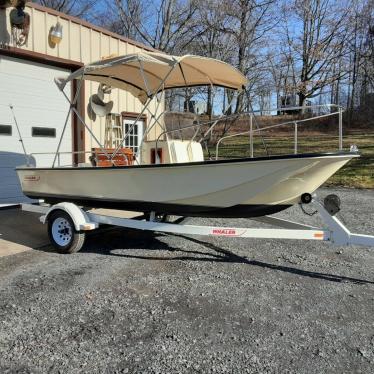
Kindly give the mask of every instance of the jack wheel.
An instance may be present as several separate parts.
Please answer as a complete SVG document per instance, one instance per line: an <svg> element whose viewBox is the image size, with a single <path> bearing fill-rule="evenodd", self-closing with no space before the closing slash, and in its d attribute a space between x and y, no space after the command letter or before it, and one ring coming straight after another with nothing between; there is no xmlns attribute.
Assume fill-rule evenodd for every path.
<svg viewBox="0 0 374 374"><path fill-rule="evenodd" d="M59 253L69 254L78 252L82 247L84 243L85 237L85 232L80 232L75 230L74 224L70 216L65 212L61 210L55 210L48 218L48 235L52 245L56 248Z"/></svg>
<svg viewBox="0 0 374 374"><path fill-rule="evenodd" d="M329 213L332 216L336 215L341 209L341 203L340 199L337 195L333 194L329 194L331 195L326 196L324 200L324 206L325 208Z"/></svg>
<svg viewBox="0 0 374 374"><path fill-rule="evenodd" d="M305 193L301 195L301 202L304 204L309 204L312 200L312 195L309 193Z"/></svg>

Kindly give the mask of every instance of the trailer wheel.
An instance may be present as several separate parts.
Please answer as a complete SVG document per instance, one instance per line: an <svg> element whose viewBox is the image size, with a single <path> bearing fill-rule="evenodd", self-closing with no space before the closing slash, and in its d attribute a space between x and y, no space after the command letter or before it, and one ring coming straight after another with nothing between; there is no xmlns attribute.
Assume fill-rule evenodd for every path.
<svg viewBox="0 0 374 374"><path fill-rule="evenodd" d="M48 218L48 235L52 245L56 248L58 252L68 254L75 253L79 251L82 247L84 243L85 237L85 232L80 232L75 230L74 224L70 216L65 212L61 210L55 210Z"/></svg>

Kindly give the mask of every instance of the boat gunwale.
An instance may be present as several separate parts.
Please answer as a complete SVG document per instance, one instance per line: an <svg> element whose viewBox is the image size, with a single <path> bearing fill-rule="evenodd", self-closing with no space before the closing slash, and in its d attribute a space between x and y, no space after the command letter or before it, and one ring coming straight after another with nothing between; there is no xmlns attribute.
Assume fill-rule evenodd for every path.
<svg viewBox="0 0 374 374"><path fill-rule="evenodd" d="M361 157L359 153L345 152L327 152L325 153L308 153L296 154L280 155L268 156L239 158L235 159L208 160L192 162L176 163L154 164L135 165L117 166L104 167L90 166L84 166L50 167L25 167L23 166L14 168L18 171L43 170L47 170L51 171L56 170L70 170L112 170L135 169L140 169L145 168L152 169L159 168L192 166L226 164L230 164L261 161L284 160L291 159L314 158L346 157L351 156L351 158Z"/></svg>

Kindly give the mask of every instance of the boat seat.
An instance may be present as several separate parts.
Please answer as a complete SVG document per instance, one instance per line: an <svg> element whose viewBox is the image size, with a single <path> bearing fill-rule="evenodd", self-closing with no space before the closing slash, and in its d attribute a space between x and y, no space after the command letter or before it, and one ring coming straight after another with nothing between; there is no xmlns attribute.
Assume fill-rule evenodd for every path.
<svg viewBox="0 0 374 374"><path fill-rule="evenodd" d="M91 162L93 166L102 167L125 166L133 165L134 159L134 155L132 150L127 148L120 148L113 159L112 161L108 160L107 155L112 156L116 150L113 148L107 148L103 149L99 148L92 148L92 154L90 157Z"/></svg>
<svg viewBox="0 0 374 374"><path fill-rule="evenodd" d="M184 141L178 140L169 141L170 153L171 157L171 161L175 163L184 163L202 161L204 160L203 150L201 144L197 142Z"/></svg>
<svg viewBox="0 0 374 374"><path fill-rule="evenodd" d="M178 140L173 140L169 142L170 149L171 161L174 163L185 163L190 162L190 161L187 149L187 142L182 141Z"/></svg>
<svg viewBox="0 0 374 374"><path fill-rule="evenodd" d="M202 147L200 142L191 142L187 147L189 155L190 162L195 162L204 161L204 156Z"/></svg>

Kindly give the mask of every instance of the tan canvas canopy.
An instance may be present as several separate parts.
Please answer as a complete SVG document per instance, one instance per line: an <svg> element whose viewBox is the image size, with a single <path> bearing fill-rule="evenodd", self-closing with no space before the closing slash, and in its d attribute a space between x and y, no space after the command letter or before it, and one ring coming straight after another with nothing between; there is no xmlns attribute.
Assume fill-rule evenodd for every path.
<svg viewBox="0 0 374 374"><path fill-rule="evenodd" d="M239 70L224 62L215 59L191 55L175 56L152 52L140 52L99 61L85 66L64 78L59 78L55 81L62 90L66 83L74 79L84 79L106 84L112 87L129 91L143 103L159 91L166 89L210 85L219 86L236 90L241 90L247 83L247 79Z"/></svg>

